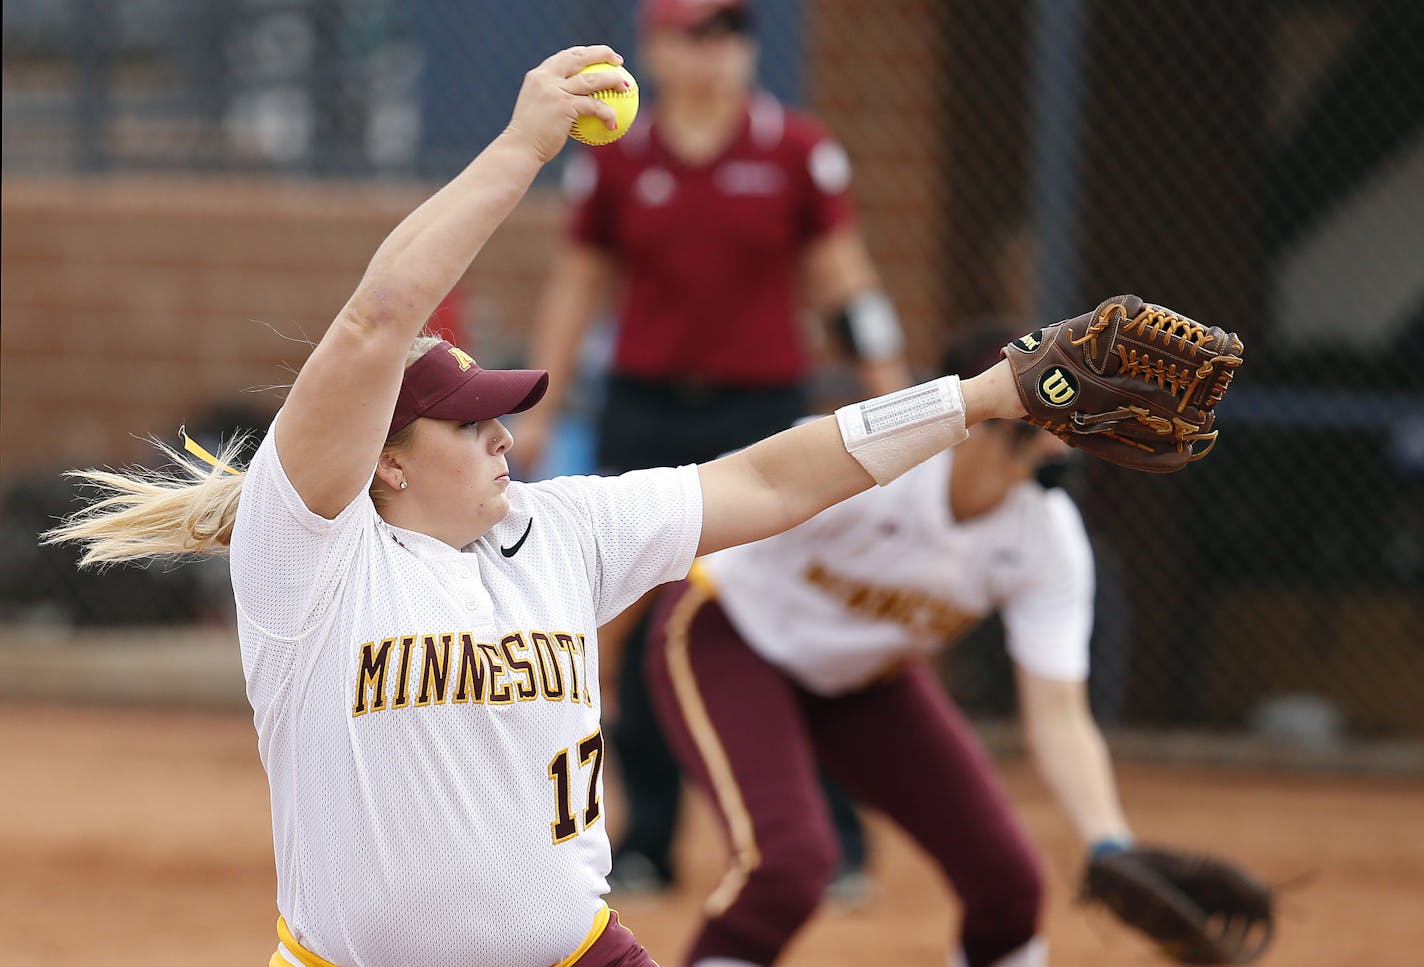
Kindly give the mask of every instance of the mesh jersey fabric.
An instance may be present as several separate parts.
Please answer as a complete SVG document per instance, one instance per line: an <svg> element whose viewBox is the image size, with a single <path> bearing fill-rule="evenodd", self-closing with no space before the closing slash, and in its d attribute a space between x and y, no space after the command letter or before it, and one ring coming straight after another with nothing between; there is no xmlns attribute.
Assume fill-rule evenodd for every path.
<svg viewBox="0 0 1424 967"><path fill-rule="evenodd" d="M271 794L279 907L301 945L345 967L403 963L548 967L578 946L600 908L610 854L601 806L597 627L653 586L686 574L701 533L701 491L695 467L642 471L615 478L565 478L534 484L509 484L510 514L481 539L461 550L382 522L365 490L332 521L309 512L287 479L270 432L247 470L232 539L231 564L244 672Z"/></svg>
<svg viewBox="0 0 1424 967"><path fill-rule="evenodd" d="M871 488L779 536L710 554L700 561L717 587L717 598L748 645L807 689L822 695L838 695L864 686L901 660L933 651L996 609L1003 615L1009 653L1020 666L1045 677L1079 681L1087 676L1094 587L1093 556L1080 513L1067 493L1028 482L1018 485L994 511L963 522L953 520L948 501L953 452L949 449L913 469L887 486Z"/></svg>

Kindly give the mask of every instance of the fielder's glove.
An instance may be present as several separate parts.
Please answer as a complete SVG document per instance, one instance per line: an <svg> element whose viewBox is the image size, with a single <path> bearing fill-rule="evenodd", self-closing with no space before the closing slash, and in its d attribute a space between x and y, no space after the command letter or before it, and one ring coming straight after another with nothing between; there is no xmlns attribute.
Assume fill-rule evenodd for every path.
<svg viewBox="0 0 1424 967"><path fill-rule="evenodd" d="M1247 964L1257 959L1272 941L1274 921L1274 891L1235 864L1211 856L1184 853L1165 848L1131 847L1090 857L1081 885L1080 900L1105 905L1123 922L1150 937L1165 954L1184 964Z"/></svg>
<svg viewBox="0 0 1424 967"><path fill-rule="evenodd" d="M1069 444L1111 462L1151 472L1172 472L1206 455L1215 444L1214 411L1242 360L1243 344L1236 334L1204 325L1130 294L1108 299L1091 312L1013 340L1002 352L1010 362L1028 421L1049 430Z"/></svg>

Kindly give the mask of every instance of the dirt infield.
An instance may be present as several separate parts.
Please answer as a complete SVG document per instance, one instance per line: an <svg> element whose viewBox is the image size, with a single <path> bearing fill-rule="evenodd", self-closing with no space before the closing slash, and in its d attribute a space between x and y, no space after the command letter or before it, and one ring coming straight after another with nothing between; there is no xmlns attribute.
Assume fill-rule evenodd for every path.
<svg viewBox="0 0 1424 967"><path fill-rule="evenodd" d="M0 755L6 790L0 804L0 934L8 967L66 964L145 965L266 965L274 945L274 881L266 789L249 720L244 715L73 709L0 705ZM1275 882L1310 876L1285 895L1277 945L1261 963L1278 967L1393 967L1420 963L1424 932L1418 904L1424 893L1424 781L1343 778L1130 765L1119 770L1126 806L1141 837L1228 852ZM863 912L824 912L798 940L786 967L943 966L951 900L935 874L893 829L871 817L879 898ZM1052 893L1047 924L1057 966L1163 964L1150 949L1100 915L1084 915L1070 900L1077 850L1066 827L1023 762L1007 762L1003 768L1011 790L1046 857ZM615 904L658 959L673 966L701 895L719 874L721 845L699 803L679 844L688 885L672 899Z"/></svg>

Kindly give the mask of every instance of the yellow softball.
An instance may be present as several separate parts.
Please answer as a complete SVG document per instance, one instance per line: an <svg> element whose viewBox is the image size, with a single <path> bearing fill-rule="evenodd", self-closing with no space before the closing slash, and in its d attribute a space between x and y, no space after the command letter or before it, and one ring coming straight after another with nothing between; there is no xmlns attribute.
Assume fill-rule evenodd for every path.
<svg viewBox="0 0 1424 967"><path fill-rule="evenodd" d="M590 145L600 145L610 143L621 137L629 128L637 114L639 100L638 83L625 68L607 63L596 63L585 68L578 73L590 73L617 70L630 85L625 89L595 91L591 96L609 103L616 112L618 126L616 130L608 130L601 119L592 115L581 116L572 124L570 136L583 143Z"/></svg>

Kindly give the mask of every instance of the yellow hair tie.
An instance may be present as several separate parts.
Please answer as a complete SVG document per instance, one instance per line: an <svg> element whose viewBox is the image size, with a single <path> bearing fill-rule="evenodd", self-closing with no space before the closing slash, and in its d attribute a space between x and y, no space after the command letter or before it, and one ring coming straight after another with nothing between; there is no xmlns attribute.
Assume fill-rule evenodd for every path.
<svg viewBox="0 0 1424 967"><path fill-rule="evenodd" d="M220 461L196 441L187 435L185 424L178 431L184 442L184 447L186 451L196 456L213 468L222 470L233 475L240 475L240 472Z"/></svg>

